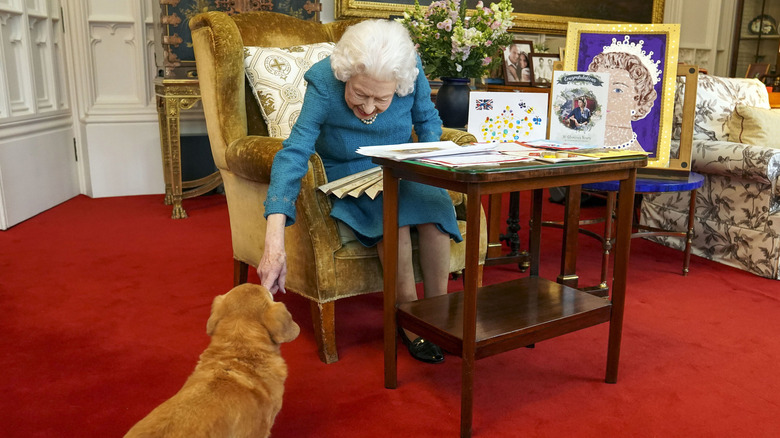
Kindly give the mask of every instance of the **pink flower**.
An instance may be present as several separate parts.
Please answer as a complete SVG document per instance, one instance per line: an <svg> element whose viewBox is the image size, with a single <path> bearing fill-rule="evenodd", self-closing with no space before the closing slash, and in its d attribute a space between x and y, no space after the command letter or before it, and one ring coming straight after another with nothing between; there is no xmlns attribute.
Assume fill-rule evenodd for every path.
<svg viewBox="0 0 780 438"><path fill-rule="evenodd" d="M447 19L446 21L440 22L436 25L438 29L443 29L449 32L450 31L452 30L452 21L451 19Z"/></svg>
<svg viewBox="0 0 780 438"><path fill-rule="evenodd" d="M482 1L480 0L476 5L476 9L480 9L484 7L484 5Z"/></svg>
<svg viewBox="0 0 780 438"><path fill-rule="evenodd" d="M492 61L491 57L487 57L482 60L482 65L485 66L489 65Z"/></svg>

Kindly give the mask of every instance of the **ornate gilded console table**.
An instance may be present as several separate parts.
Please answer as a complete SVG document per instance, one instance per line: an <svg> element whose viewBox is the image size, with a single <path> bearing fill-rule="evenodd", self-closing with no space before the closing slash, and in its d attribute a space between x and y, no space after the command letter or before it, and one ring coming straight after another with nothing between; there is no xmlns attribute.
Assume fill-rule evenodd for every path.
<svg viewBox="0 0 780 438"><path fill-rule="evenodd" d="M165 205L173 205L172 218L177 219L186 218L187 214L182 205L182 200L201 195L212 190L221 184L222 180L218 171L200 179L182 182L181 162L180 111L192 108L200 99L198 79L166 79L158 78L155 82L155 91L160 131L162 159L165 185Z"/></svg>

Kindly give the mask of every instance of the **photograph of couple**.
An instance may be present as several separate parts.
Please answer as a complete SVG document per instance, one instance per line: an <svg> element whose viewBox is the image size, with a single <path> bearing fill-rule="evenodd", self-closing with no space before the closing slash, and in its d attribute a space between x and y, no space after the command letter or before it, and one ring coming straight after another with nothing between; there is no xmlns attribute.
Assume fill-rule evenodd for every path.
<svg viewBox="0 0 780 438"><path fill-rule="evenodd" d="M530 55L533 53L533 41L526 41L516 40L504 49L504 70L505 84L512 85L522 85L531 86L532 75Z"/></svg>

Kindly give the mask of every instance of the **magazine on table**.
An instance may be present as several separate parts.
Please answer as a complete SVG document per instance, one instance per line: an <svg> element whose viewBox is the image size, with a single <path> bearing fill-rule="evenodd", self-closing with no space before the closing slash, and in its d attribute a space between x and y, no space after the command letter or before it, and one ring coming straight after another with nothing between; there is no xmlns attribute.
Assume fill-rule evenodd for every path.
<svg viewBox="0 0 780 438"><path fill-rule="evenodd" d="M585 145L564 143L555 141L545 140L537 140L526 142L518 142L518 146L510 150L502 151L502 153L519 156L530 156L540 161L555 163L565 161L586 161L604 159L612 159L630 157L645 156L649 153L636 151L607 148L594 145Z"/></svg>
<svg viewBox="0 0 780 438"><path fill-rule="evenodd" d="M451 141L440 141L436 142L419 142L400 144L377 146L368 146L360 147L355 151L359 154L367 156L385 158L400 161L460 154L482 152L493 150L496 147L490 143L477 143L466 146L461 146Z"/></svg>
<svg viewBox="0 0 780 438"><path fill-rule="evenodd" d="M551 163L555 163L569 161L592 161L600 159L572 153L570 152L582 149L572 146L565 146L558 143L551 142L544 140L545 141L519 142L510 147L502 148L501 153L509 156L522 157L539 161ZM550 145L550 148L543 147L543 145ZM532 146L537 143L540 146Z"/></svg>

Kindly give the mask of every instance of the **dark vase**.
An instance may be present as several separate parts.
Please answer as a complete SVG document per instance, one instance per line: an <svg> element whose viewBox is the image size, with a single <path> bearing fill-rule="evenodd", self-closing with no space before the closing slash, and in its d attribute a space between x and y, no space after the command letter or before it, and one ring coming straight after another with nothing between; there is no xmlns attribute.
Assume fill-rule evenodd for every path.
<svg viewBox="0 0 780 438"><path fill-rule="evenodd" d="M467 123L468 119L470 84L470 79L466 78L441 78L442 84L436 96L436 101L435 105L443 122L443 126L451 128L464 128Z"/></svg>

